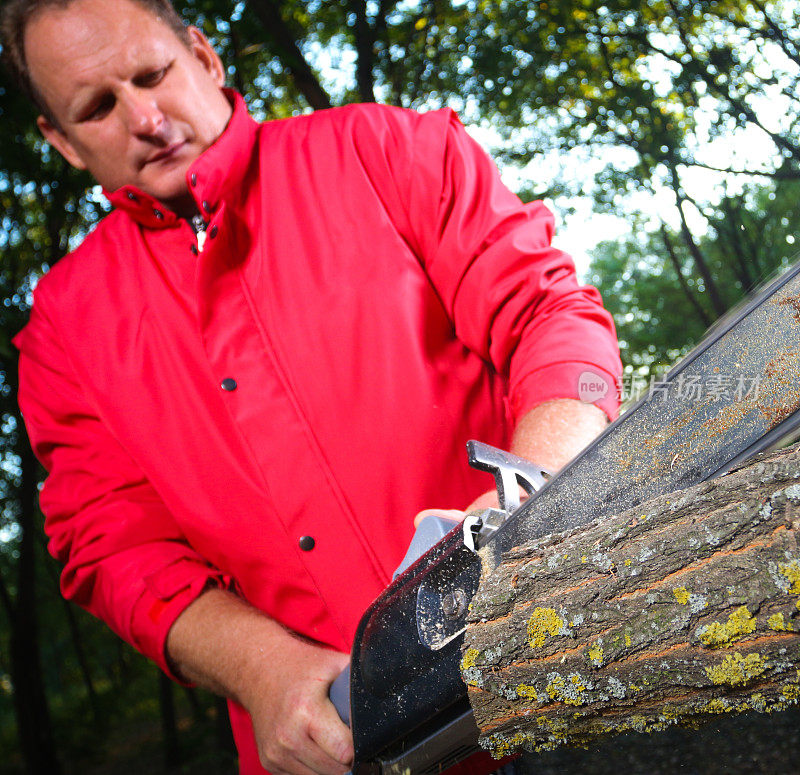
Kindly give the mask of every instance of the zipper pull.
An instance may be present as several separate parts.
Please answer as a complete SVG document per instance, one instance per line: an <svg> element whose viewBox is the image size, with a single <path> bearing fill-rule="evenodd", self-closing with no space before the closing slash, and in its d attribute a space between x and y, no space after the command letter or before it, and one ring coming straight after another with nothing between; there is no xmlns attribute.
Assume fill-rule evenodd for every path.
<svg viewBox="0 0 800 775"><path fill-rule="evenodd" d="M193 229L196 235L198 251L202 253L206 238L206 228L207 224L199 214L197 214L192 216L191 223Z"/></svg>

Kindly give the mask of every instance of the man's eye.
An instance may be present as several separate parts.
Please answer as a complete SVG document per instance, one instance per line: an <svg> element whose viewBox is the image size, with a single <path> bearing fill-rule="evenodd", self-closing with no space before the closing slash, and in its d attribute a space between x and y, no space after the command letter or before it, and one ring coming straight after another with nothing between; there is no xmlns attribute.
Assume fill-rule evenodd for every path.
<svg viewBox="0 0 800 775"><path fill-rule="evenodd" d="M152 86L158 84L164 77L168 68L164 67L153 71L148 72L136 79L138 86Z"/></svg>
<svg viewBox="0 0 800 775"><path fill-rule="evenodd" d="M112 94L102 98L86 111L81 120L84 121L89 121L101 119L110 112L114 105L115 100Z"/></svg>

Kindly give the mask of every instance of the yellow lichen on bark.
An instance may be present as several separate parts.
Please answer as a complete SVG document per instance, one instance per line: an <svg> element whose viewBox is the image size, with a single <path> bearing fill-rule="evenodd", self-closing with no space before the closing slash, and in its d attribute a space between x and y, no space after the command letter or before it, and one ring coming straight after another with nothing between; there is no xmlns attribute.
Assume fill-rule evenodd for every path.
<svg viewBox="0 0 800 775"><path fill-rule="evenodd" d="M673 589L673 594L675 598L680 604L685 605L689 602L690 594L685 586L681 586Z"/></svg>
<svg viewBox="0 0 800 775"><path fill-rule="evenodd" d="M595 643L588 648L587 655L591 664L597 667L603 666L603 657L604 651L602 647L599 643Z"/></svg>
<svg viewBox="0 0 800 775"><path fill-rule="evenodd" d="M534 701L538 699L536 691L534 686L525 684L519 684L515 690L518 696L524 699L534 700Z"/></svg>
<svg viewBox="0 0 800 775"><path fill-rule="evenodd" d="M477 657L481 654L478 649L470 648L464 654L461 661L461 670L463 671L473 667L475 667Z"/></svg>
<svg viewBox="0 0 800 775"><path fill-rule="evenodd" d="M800 593L800 562L793 560L788 563L778 563L778 572L786 577L790 585L789 592L796 594Z"/></svg>
<svg viewBox="0 0 800 775"><path fill-rule="evenodd" d="M714 622L698 629L697 634L701 643L710 648L728 647L745 636L755 631L756 627L756 619L750 613L746 606L741 606L729 615L728 621L724 623Z"/></svg>
<svg viewBox="0 0 800 775"><path fill-rule="evenodd" d="M758 653L752 653L744 657L740 652L736 652L732 655L726 655L720 664L705 668L705 672L714 684L735 686L747 683L750 679L761 675L766 669L763 658Z"/></svg>
<svg viewBox="0 0 800 775"><path fill-rule="evenodd" d="M567 682L563 676L555 674L551 679L546 688L546 690L551 699L557 701L570 705L578 706L585 703L584 695L586 688L578 674L571 674Z"/></svg>
<svg viewBox="0 0 800 775"><path fill-rule="evenodd" d="M783 612L779 612L769 617L767 621L768 626L771 630L778 631L786 631L790 632L794 630L785 620Z"/></svg>
<svg viewBox="0 0 800 775"><path fill-rule="evenodd" d="M548 635L553 636L559 633L564 626L564 621L553 608L536 607L527 623L527 629L530 646L534 648L539 648L543 646Z"/></svg>

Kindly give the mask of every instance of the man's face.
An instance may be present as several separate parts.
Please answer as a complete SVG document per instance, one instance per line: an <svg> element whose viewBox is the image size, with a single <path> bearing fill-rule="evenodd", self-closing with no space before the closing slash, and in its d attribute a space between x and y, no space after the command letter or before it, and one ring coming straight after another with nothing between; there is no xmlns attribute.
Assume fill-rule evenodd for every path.
<svg viewBox="0 0 800 775"><path fill-rule="evenodd" d="M165 23L131 0L75 0L64 8L53 7L43 10L28 23L23 43L32 79L57 122L57 127L40 115L37 123L44 135L73 166L88 170L105 189L114 190L123 185L134 185L185 215L193 206L186 184L187 167L222 134L232 110L220 89L225 78L221 62L202 33L190 27L191 47L187 47Z"/></svg>

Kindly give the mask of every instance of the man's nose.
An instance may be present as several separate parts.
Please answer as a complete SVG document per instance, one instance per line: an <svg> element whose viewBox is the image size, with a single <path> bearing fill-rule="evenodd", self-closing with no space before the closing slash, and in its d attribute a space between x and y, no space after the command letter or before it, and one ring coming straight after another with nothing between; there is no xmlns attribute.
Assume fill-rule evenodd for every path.
<svg viewBox="0 0 800 775"><path fill-rule="evenodd" d="M129 132L138 136L153 136L158 134L164 122L164 116L158 106L154 94L137 90L133 90L125 95L124 104Z"/></svg>

